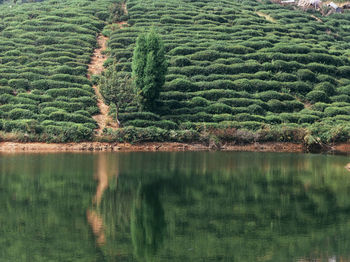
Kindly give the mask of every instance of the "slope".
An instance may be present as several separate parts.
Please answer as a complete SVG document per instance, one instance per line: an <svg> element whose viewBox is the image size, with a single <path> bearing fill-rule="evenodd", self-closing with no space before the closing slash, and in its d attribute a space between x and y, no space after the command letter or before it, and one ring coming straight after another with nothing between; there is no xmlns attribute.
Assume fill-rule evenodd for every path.
<svg viewBox="0 0 350 262"><path fill-rule="evenodd" d="M346 141L350 138L350 63L349 59L350 21L350 13L339 14L321 18L323 23L314 18L321 16L317 13L310 13L267 2L223 0L214 3L208 0L194 1L151 1L129 0L128 4L129 18L128 22L131 27L113 31L108 45L112 55L118 62L117 69L130 73L133 48L137 36L154 26L162 36L166 44L169 67L166 84L159 100L157 112L139 112L135 106L127 107L120 115L121 124L125 127L148 128L152 126L168 130L228 130L248 129L248 140L303 141L311 134L311 140L321 139L323 142ZM234 140L237 133L231 135L221 131L221 137ZM259 137L255 134L265 134ZM259 14L266 14L262 18Z"/></svg>
<svg viewBox="0 0 350 262"><path fill-rule="evenodd" d="M6 133L17 133L20 140L37 140L59 142L88 140L92 138L93 132L97 125L92 116L99 113L94 92L91 82L86 77L91 55L96 45L96 35L102 30L109 15L110 0L98 0L94 1L78 0L76 1L49 1L11 6L5 3L0 11L0 62L0 130Z"/></svg>

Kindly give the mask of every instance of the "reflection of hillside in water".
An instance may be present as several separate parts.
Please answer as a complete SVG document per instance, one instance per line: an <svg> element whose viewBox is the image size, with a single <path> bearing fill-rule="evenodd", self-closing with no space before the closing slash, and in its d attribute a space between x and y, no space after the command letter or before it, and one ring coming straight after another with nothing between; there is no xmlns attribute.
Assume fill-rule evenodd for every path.
<svg viewBox="0 0 350 262"><path fill-rule="evenodd" d="M27 261L39 261L32 258L39 257L47 261L136 261L261 261L326 261L334 255L338 261L350 259L350 178L344 166L350 161L346 157L294 154L216 153L202 152L198 153L127 153L27 155L0 155L0 234L0 261L18 261L18 253ZM90 212L95 214L95 226L91 226L94 215Z"/></svg>
<svg viewBox="0 0 350 262"><path fill-rule="evenodd" d="M108 233L111 240L104 248L115 254L128 259L132 253L137 257L149 257L149 261L160 261L166 257L173 261L184 257L191 260L203 258L215 260L221 258L243 261L256 261L256 259L270 261L292 261L286 257L297 259L305 258L305 261L322 257L326 259L328 252L342 255L342 259L349 257L349 251L344 247L344 243L350 244L349 234L350 182L344 175L344 165L334 157L305 155L237 153L201 153L147 154L138 153L134 154L120 154L118 158L120 174L117 190L107 189L101 204L101 210L114 215L104 215L109 220L107 228L114 228ZM164 229L159 215L155 215L159 210L164 213ZM152 195L146 196L144 192L156 193L151 202ZM152 252L152 245L156 247L156 252Z"/></svg>

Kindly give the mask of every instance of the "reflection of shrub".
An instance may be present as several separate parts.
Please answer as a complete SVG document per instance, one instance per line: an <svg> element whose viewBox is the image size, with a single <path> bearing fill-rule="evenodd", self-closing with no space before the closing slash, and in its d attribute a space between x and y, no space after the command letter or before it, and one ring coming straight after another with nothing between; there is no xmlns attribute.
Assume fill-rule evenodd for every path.
<svg viewBox="0 0 350 262"><path fill-rule="evenodd" d="M160 189L157 184L152 184L150 185L140 185L137 191L137 195L134 201L131 216L131 233L135 256L140 261L152 261L159 248L163 241L165 226L164 210L159 199Z"/></svg>

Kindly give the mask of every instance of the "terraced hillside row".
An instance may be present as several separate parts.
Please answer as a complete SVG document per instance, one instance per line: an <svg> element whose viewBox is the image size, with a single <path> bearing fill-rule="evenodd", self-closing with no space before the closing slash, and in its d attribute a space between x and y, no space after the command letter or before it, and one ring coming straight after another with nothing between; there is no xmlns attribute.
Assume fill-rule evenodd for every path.
<svg viewBox="0 0 350 262"><path fill-rule="evenodd" d="M165 86L158 103L158 111L154 113L146 112L139 113L136 107L128 107L120 115L120 120L123 126L143 127L156 126L164 129L197 130L210 127L215 128L231 127L252 130L269 130L275 128L304 129L326 142L347 140L350 136L350 13L339 14L317 19L319 15L267 2L223 0L215 1L206 0L192 1L128 0L129 27L112 32L109 44L110 53L118 62L117 69L127 74L131 73L131 63L135 40L140 33L155 27L165 42L169 67ZM283 138L271 137L272 140L293 140L293 137L285 136Z"/></svg>
<svg viewBox="0 0 350 262"><path fill-rule="evenodd" d="M92 1L84 0L70 1L45 1L41 3L32 3L16 5L3 4L0 10L0 129L4 132L20 132L35 135L45 141L73 141L91 139L96 123L91 116L98 113L95 94L87 77L87 66L96 43L96 35L105 25L105 21L109 16L110 0L100 0Z"/></svg>

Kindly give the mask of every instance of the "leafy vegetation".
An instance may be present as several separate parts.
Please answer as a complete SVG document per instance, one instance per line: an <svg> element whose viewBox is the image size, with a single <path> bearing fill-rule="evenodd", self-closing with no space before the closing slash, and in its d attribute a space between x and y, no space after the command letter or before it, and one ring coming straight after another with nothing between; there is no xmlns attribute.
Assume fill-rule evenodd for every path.
<svg viewBox="0 0 350 262"><path fill-rule="evenodd" d="M289 139L297 142L312 141L306 138L314 137L314 141L322 141L328 143L338 141L348 141L350 137L349 129L350 99L348 89L350 82L349 39L350 13L338 14L320 18L323 22L316 21L310 13L267 2L246 1L242 2L234 1L167 1L154 0L150 1L131 0L127 2L130 27L115 30L110 36L109 47L112 58L117 60L116 69L131 75L136 38L143 32L155 27L164 41L167 58L169 65L166 81L151 118L148 112L139 112L136 106L128 106L121 110L121 124L125 127L142 128L162 128L163 132L187 130L193 130L199 137L204 129L211 132L245 129L247 133L265 133L271 130L279 130L279 137L270 136L268 140L285 140L289 135L283 134L284 130L298 130L298 135ZM330 130L336 129L342 130L340 137ZM267 14L271 19L259 16L257 12ZM267 140L264 136L259 140Z"/></svg>
<svg viewBox="0 0 350 262"><path fill-rule="evenodd" d="M0 130L7 133L16 132L27 134L28 139L48 141L79 141L92 139L96 123L91 116L98 113L95 94L87 77L87 67L93 50L96 46L96 35L105 25L105 13L109 14L109 9L113 1L99 0L94 1L80 0L78 1L45 1L41 3L33 3L12 5L4 3L0 10Z"/></svg>
<svg viewBox="0 0 350 262"><path fill-rule="evenodd" d="M165 59L165 54L164 45L162 41L153 29L148 35L141 34L137 39L133 57L132 70L133 68L133 78L140 97L140 103L141 109L153 111L155 110L155 102L158 98L165 81L165 76L167 69L167 63Z"/></svg>
<svg viewBox="0 0 350 262"><path fill-rule="evenodd" d="M94 0L58 1L49 0L41 3L18 4L11 7L5 1L0 11L0 137L6 139L6 133L18 132L18 140L65 141L91 140L94 136L93 130L98 126L91 116L98 113L95 95L86 74L92 51L96 46L96 34L102 31L111 38L108 44L110 58L105 64L108 69L101 79L101 92L106 102L112 106L114 118L120 120L123 129L116 131L105 129L106 139L121 141L148 141L152 138L158 141L187 139L201 140L205 137L220 134L232 141L285 141L329 143L350 140L350 96L350 12L315 19L319 14L311 10L305 12L269 2L223 0L213 1L128 0L125 14L123 1L105 0ZM153 38L158 43L154 33L147 37L139 35L152 31L153 27L165 45L154 44L161 58L164 51L169 66L164 80L162 74L155 74L156 69L165 72L165 67L155 55L146 68L147 56L136 44L137 37L146 46L146 38ZM135 81L142 98L144 107L141 113L133 98L134 92L131 81ZM121 28L111 23L127 20L129 25ZM141 76L146 71L157 78ZM287 130L296 130L291 137ZM229 133L241 134L230 138ZM97 78L91 78L97 84Z"/></svg>

